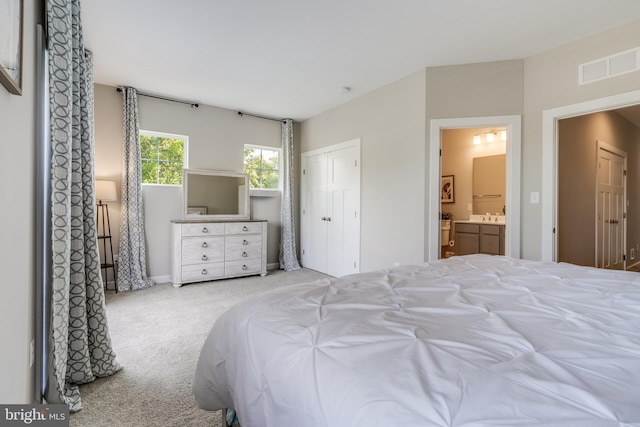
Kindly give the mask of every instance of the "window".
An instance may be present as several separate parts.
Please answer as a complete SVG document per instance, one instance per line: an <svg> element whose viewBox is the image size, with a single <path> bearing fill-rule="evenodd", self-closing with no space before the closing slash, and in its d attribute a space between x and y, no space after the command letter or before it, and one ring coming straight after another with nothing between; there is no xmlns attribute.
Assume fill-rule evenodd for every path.
<svg viewBox="0 0 640 427"><path fill-rule="evenodd" d="M278 148L249 145L245 145L244 150L244 172L249 175L250 189L270 189L275 190L279 189L280 173L280 154L281 150Z"/></svg>
<svg viewBox="0 0 640 427"><path fill-rule="evenodd" d="M146 131L140 130L140 136L142 184L151 184L182 185L182 170L186 165L186 153L188 137L177 135Z"/></svg>

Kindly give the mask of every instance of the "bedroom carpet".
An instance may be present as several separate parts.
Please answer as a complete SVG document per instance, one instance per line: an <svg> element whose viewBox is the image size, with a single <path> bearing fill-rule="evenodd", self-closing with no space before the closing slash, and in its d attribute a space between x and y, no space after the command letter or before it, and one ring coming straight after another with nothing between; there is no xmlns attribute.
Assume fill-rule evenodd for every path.
<svg viewBox="0 0 640 427"><path fill-rule="evenodd" d="M92 383L80 387L83 409L70 417L70 426L103 427L174 426L187 427L222 426L221 411L213 413L197 409L191 391L191 383L199 353L207 334L217 317L237 303L251 296L275 288L328 277L312 270L303 269L293 272L271 271L265 278L258 276L186 285L177 289L169 284L160 284L144 290L116 294L112 291L107 292L106 301L107 313L112 343L122 370L110 377L98 379Z"/></svg>

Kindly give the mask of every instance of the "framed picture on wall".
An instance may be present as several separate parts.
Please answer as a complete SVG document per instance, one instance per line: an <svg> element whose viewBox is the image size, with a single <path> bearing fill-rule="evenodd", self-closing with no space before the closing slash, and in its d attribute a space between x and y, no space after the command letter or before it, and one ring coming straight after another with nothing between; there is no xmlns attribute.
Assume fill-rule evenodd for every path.
<svg viewBox="0 0 640 427"><path fill-rule="evenodd" d="M441 181L441 203L454 203L454 175L448 175L446 176L442 176Z"/></svg>
<svg viewBox="0 0 640 427"><path fill-rule="evenodd" d="M22 95L22 40L23 0L0 0L0 81L10 93L17 95Z"/></svg>

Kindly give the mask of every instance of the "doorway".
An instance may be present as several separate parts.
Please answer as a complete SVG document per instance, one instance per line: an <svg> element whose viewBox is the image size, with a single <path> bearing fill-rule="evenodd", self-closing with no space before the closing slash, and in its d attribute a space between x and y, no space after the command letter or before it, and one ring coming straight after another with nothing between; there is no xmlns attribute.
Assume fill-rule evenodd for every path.
<svg viewBox="0 0 640 427"><path fill-rule="evenodd" d="M502 126L501 127L479 128L442 129L442 153L441 157L442 187L441 215L442 223L440 238L441 258L446 258L450 256L481 252L480 235L459 232L461 228L478 227L478 224L465 225L459 221L478 220L480 216L484 218L491 217L499 236L496 253L501 254L504 249L504 221L506 210L506 129Z"/></svg>
<svg viewBox="0 0 640 427"><path fill-rule="evenodd" d="M559 206L558 202L559 194L559 161L558 157L559 137L559 128L561 120L602 112L615 110L622 111L628 108L640 105L640 90L588 101L543 111L542 169L549 172L542 175L542 195L541 199L542 219L542 231L541 260L557 262L559 258L559 233L562 226L559 222ZM640 248L640 241L635 248L632 247L636 253ZM592 228L592 233L595 234L596 229Z"/></svg>
<svg viewBox="0 0 640 427"><path fill-rule="evenodd" d="M637 263L634 247L640 243L640 228L636 224L640 219L640 198L633 192L627 192L626 188L635 188L640 184L638 166L640 159L640 124L635 124L621 114L619 110L608 110L558 120L558 158L557 183L558 187L557 236L557 261L608 269L625 269L631 263Z"/></svg>
<svg viewBox="0 0 640 427"><path fill-rule="evenodd" d="M444 119L435 119L431 120L429 151L428 197L426 236L426 260L431 261L439 260L441 253L441 188L442 162L441 156L443 131L447 129L496 128L500 127L506 129L506 190L505 211L509 213L505 224L505 254L515 258L520 258L520 173L521 151L521 118L518 114L511 116L498 116Z"/></svg>

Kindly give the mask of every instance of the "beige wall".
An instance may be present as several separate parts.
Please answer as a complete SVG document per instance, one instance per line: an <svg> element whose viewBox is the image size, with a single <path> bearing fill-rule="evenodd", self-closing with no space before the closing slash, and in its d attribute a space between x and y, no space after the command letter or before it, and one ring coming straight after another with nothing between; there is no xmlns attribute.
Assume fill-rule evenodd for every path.
<svg viewBox="0 0 640 427"><path fill-rule="evenodd" d="M11 95L0 84L0 139L3 143L3 154L0 158L0 181L2 185L2 197L5 201L5 208L0 210L0 221L3 225L2 239L4 243L0 247L0 257L3 275L2 294L0 298L0 329L1 333L0 368L0 402L4 404L23 404L32 402L34 394L34 371L29 365L29 346L34 337L34 324L35 253L35 201L36 107L35 65L36 51L36 24L40 19L42 6L40 1L24 1L24 10L22 96Z"/></svg>
<svg viewBox="0 0 640 427"><path fill-rule="evenodd" d="M447 129L442 132L441 144L442 148L442 175L454 175L454 185L455 191L454 203L442 203L441 212L452 213L452 220L464 220L469 218L473 201L472 195L473 171L473 158L490 156L498 154L504 154L506 149L506 142L499 141L489 144L485 143L477 145L473 144L473 138L476 133L488 132L493 128L466 128L464 129Z"/></svg>
<svg viewBox="0 0 640 427"><path fill-rule="evenodd" d="M425 71L423 70L301 123L301 153L361 137L361 272L392 266L395 261L404 264L424 261L424 224L425 162Z"/></svg>
<svg viewBox="0 0 640 427"><path fill-rule="evenodd" d="M281 147L281 128L279 122L238 116L236 111L204 105L196 109L187 105L139 96L139 110L140 128L144 130L184 135L189 136L188 160L190 168L219 170L239 172L243 170L243 148L245 143L276 147ZM170 220L181 218L182 191L180 186L165 186L143 185L143 196L147 245L148 276L168 281L170 259ZM96 177L100 179L112 179L117 181L118 193L120 193L122 162L122 95L111 86L95 85ZM251 218L256 219L266 219L269 223L268 230L267 263L278 263L280 235L280 194L275 197L251 197ZM113 235L118 233L120 222L120 202L110 203L110 214ZM114 252L118 252L116 235Z"/></svg>
<svg viewBox="0 0 640 427"><path fill-rule="evenodd" d="M640 196L637 191L640 186L640 129L635 126L614 112L603 112L559 121L559 133L558 156L559 166L558 185L558 260L582 265L595 266L595 235L596 162L596 141L604 142L627 153L628 176L627 181L627 193L629 201L627 224L627 256L630 248L636 248L640 241ZM629 264L636 262L637 258L633 261L629 260Z"/></svg>
<svg viewBox="0 0 640 427"><path fill-rule="evenodd" d="M427 124L430 133L430 120L435 119L518 115L523 115L523 84L524 62L520 60L506 61L427 68L426 106ZM472 160L464 168L455 168L456 182L459 174L462 181L471 180L472 172ZM461 206L456 203L454 218L467 215L466 203ZM445 158L443 146L442 174L447 174L452 167ZM439 201L428 201L429 194L424 194L425 203L439 203ZM425 234L425 249L429 244L429 236ZM428 150L426 156L426 165L430 162ZM425 217L424 220L427 224L431 219ZM429 172L424 179L429 181ZM424 141L428 146L431 141ZM438 235L431 237L438 240Z"/></svg>
<svg viewBox="0 0 640 427"><path fill-rule="evenodd" d="M541 192L542 173L548 174L552 171L542 170L542 118L544 110L570 105L585 101L628 92L640 89L639 73L635 72L581 86L578 83L578 66L583 63L626 50L637 47L640 39L640 20L526 59L524 73L524 99L523 138L522 156L523 160L522 181L522 226L523 258L541 259L542 232L551 234L552 230L541 230L542 204L529 204L529 195L531 191Z"/></svg>

